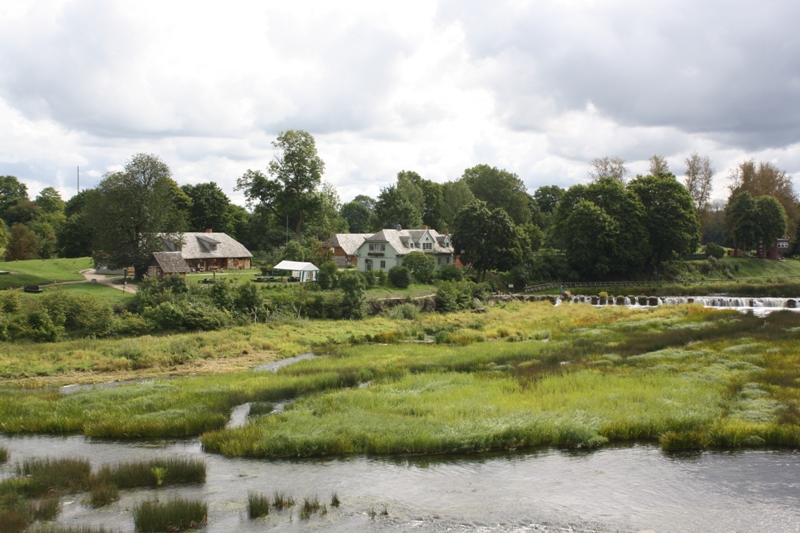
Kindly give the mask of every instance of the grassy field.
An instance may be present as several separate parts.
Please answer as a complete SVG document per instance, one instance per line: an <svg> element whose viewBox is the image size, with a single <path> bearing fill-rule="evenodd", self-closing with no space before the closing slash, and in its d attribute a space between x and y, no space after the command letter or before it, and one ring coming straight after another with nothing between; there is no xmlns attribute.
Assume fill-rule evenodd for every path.
<svg viewBox="0 0 800 533"><path fill-rule="evenodd" d="M415 320L305 321L197 335L146 338L124 348L151 357L150 347L174 345L175 352L204 349L211 354L238 338L240 349L266 342L304 343L331 356L297 363L275 373L247 371L195 376L79 392L66 396L52 390L5 388L0 395L0 429L5 432L78 432L97 437L118 438L201 435L205 450L236 456L301 457L355 453L392 454L460 453L546 445L571 448L592 447L606 443L659 439L666 449L776 445L800 447L800 315L784 312L764 318L707 310L698 306L664 307L646 310L514 303L492 307L486 314L422 315ZM233 406L246 402L274 402L299 397L284 413L259 417L240 429L222 430ZM96 340L95 353L118 345ZM412 342L434 336L438 343ZM83 353L87 364L95 357ZM65 364L77 357L64 355Z"/></svg>
<svg viewBox="0 0 800 533"><path fill-rule="evenodd" d="M10 262L0 262L0 270L10 271L12 274L0 275L0 289L22 287L29 284L48 284L57 281L75 281L85 279L79 272L85 269L94 268L91 258L16 261Z"/></svg>
<svg viewBox="0 0 800 533"><path fill-rule="evenodd" d="M117 289L98 283L77 283L73 284L66 284L49 287L45 287L44 292L57 290L90 297L101 302L112 305L122 303L127 300L132 296L132 292L123 292ZM40 294L21 293L22 297L32 300L40 297Z"/></svg>

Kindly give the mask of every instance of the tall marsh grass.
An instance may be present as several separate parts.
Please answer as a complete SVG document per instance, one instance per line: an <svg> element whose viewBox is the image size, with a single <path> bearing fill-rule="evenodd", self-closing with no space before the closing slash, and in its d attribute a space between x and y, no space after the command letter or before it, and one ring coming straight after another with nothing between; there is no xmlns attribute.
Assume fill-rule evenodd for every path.
<svg viewBox="0 0 800 533"><path fill-rule="evenodd" d="M206 523L207 519L207 504L201 501L178 498L174 498L163 502L148 499L136 505L132 510L136 530L141 533L162 532L177 532L196 527Z"/></svg>
<svg viewBox="0 0 800 533"><path fill-rule="evenodd" d="M270 503L269 497L261 493L253 491L248 493L248 518L254 519L269 515Z"/></svg>
<svg viewBox="0 0 800 533"><path fill-rule="evenodd" d="M120 488L147 487L155 487L164 485L204 483L206 478L206 467L204 461L198 459L178 458L157 458L146 461L132 462L125 462L103 465L95 476L100 483L113 484Z"/></svg>

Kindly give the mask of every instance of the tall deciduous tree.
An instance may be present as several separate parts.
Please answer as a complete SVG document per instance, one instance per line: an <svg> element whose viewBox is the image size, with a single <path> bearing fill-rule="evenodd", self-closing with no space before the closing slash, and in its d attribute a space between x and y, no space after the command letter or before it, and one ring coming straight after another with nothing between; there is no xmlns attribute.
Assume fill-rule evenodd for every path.
<svg viewBox="0 0 800 533"><path fill-rule="evenodd" d="M12 226L5 252L6 261L38 259L38 240L34 232L30 230L26 225L17 223Z"/></svg>
<svg viewBox="0 0 800 533"><path fill-rule="evenodd" d="M6 216L9 209L17 205L21 201L25 201L29 200L27 186L22 183L14 176L0 176L0 217L8 223Z"/></svg>
<svg viewBox="0 0 800 533"><path fill-rule="evenodd" d="M171 178L170 168L156 155L139 153L133 156L121 171L107 173L96 189L96 194L89 197L88 209L94 229L94 257L96 261L107 264L113 268L134 267L136 277L141 278L146 272L151 252L163 250L163 234L179 232L183 222L181 214L175 206L175 183Z"/></svg>
<svg viewBox="0 0 800 533"><path fill-rule="evenodd" d="M787 218L784 209L777 199L771 196L763 196L756 199L757 223L757 235L766 250L770 249L778 238L783 236L786 232L787 226Z"/></svg>
<svg viewBox="0 0 800 533"><path fill-rule="evenodd" d="M490 210L485 202L475 199L457 214L453 230L453 245L462 263L471 265L479 274L482 281L487 270L508 270L522 261L522 252L520 248L514 223L501 207Z"/></svg>
<svg viewBox="0 0 800 533"><path fill-rule="evenodd" d="M757 218L758 214L756 203L750 192L742 191L732 196L725 210L726 222L726 227L730 238L733 242L735 252L739 249L749 250L756 241L758 237L758 222Z"/></svg>
<svg viewBox="0 0 800 533"><path fill-rule="evenodd" d="M182 191L186 194L191 201L188 211L189 216L188 227L191 231L203 231L207 229L225 233L232 233L232 218L229 208L230 200L221 188L214 182L192 185L188 184L181 187Z"/></svg>
<svg viewBox="0 0 800 533"><path fill-rule="evenodd" d="M377 201L375 211L375 217L379 228L390 228L399 224L404 228L418 228L422 225L422 221L419 206L414 205L408 198L403 190L397 186L393 185L382 189Z"/></svg>
<svg viewBox="0 0 800 533"><path fill-rule="evenodd" d="M654 176L658 176L663 173L666 174L670 173L669 167L667 162L661 155L655 154L649 158L649 175Z"/></svg>
<svg viewBox="0 0 800 533"><path fill-rule="evenodd" d="M515 224L523 224L531 221L531 215L526 187L516 174L484 164L482 164L465 170L461 179L467 184L476 198L485 202L490 209L502 208L510 217Z"/></svg>
<svg viewBox="0 0 800 533"><path fill-rule="evenodd" d="M476 198L467 184L461 180L456 181L447 182L442 185L442 194L441 215L443 228L439 228L440 231L449 230L453 228L457 213Z"/></svg>
<svg viewBox="0 0 800 533"><path fill-rule="evenodd" d="M699 244L700 228L696 208L688 191L672 174L662 173L658 175L638 176L627 185L639 198L645 210L644 224L648 231L651 251L649 262L653 265L694 252Z"/></svg>
<svg viewBox="0 0 800 533"><path fill-rule="evenodd" d="M562 223L561 231L571 240L565 251L567 260L571 268L584 277L602 279L609 275L614 273L614 259L613 255L617 235L619 231L619 224L602 209L590 201L581 198Z"/></svg>
<svg viewBox="0 0 800 533"><path fill-rule="evenodd" d="M278 218L287 217L294 227L297 239L302 241L303 225L307 213L319 207L320 196L316 193L324 171L324 163L318 154L313 136L303 130L288 130L280 133L276 141L272 143L277 152L273 161L269 163L267 170L270 178L260 171L248 170L237 182L236 190L243 190L250 206L260 206L269 210Z"/></svg>
<svg viewBox="0 0 800 533"><path fill-rule="evenodd" d="M39 194L33 202L40 208L43 213L60 213L64 211L65 207L65 203L56 189L52 187L45 187Z"/></svg>
<svg viewBox="0 0 800 533"><path fill-rule="evenodd" d="M697 210L702 213L707 210L712 187L712 182L714 171L708 156L701 156L693 151L685 161L686 167L684 183L695 203Z"/></svg>
<svg viewBox="0 0 800 533"><path fill-rule="evenodd" d="M363 203L353 200L342 207L340 211L340 216L348 222L350 233L366 233L369 229L370 217L372 213Z"/></svg>
<svg viewBox="0 0 800 533"><path fill-rule="evenodd" d="M798 198L793 188L791 176L771 163L760 162L756 164L751 159L740 164L730 173L731 183L730 188L732 197L740 192L747 191L754 199L763 196L773 196L781 203L787 216L788 232L793 235L800 220L800 212L798 208Z"/></svg>
<svg viewBox="0 0 800 533"><path fill-rule="evenodd" d="M613 156L605 156L605 157L593 159L590 163L591 169L589 172L590 177L596 181L605 177L609 177L624 184L625 180L625 175L629 172L625 165L625 160L619 157Z"/></svg>

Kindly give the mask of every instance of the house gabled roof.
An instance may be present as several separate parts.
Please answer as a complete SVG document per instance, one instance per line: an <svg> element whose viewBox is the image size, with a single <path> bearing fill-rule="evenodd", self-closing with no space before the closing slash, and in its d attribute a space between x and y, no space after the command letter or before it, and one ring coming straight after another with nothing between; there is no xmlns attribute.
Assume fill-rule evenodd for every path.
<svg viewBox="0 0 800 533"><path fill-rule="evenodd" d="M185 260L197 259L226 258L251 258L252 254L240 243L231 237L224 233L190 232L181 234L182 243L178 245L165 236L164 241L166 250L179 251Z"/></svg>
<svg viewBox="0 0 800 533"><path fill-rule="evenodd" d="M337 234L325 241L324 246L327 247L338 247L342 249L346 255L350 256L355 255L358 249L366 239L372 236L372 234Z"/></svg>
<svg viewBox="0 0 800 533"><path fill-rule="evenodd" d="M439 234L435 230L425 229L406 230L384 229L368 238L363 242L372 243L378 243L385 242L392 246L398 254L402 255L415 251L424 251L419 247L413 245L420 242L426 234L429 234L433 241L433 245L430 251L434 253L453 253L452 244L448 236Z"/></svg>
<svg viewBox="0 0 800 533"><path fill-rule="evenodd" d="M156 263L164 274L182 273L186 273L190 272L190 268L182 257L180 252L174 251L176 252L154 252L152 256Z"/></svg>

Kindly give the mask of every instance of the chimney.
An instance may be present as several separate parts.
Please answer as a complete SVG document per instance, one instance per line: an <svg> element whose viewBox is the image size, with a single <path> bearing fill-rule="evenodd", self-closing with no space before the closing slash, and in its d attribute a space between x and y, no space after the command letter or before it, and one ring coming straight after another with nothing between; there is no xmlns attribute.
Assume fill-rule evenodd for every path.
<svg viewBox="0 0 800 533"><path fill-rule="evenodd" d="M423 228L424 230L428 230L428 226L426 225L424 225Z"/></svg>
<svg viewBox="0 0 800 533"><path fill-rule="evenodd" d="M212 228L206 228L204 232L207 233L213 233L213 232Z"/></svg>

